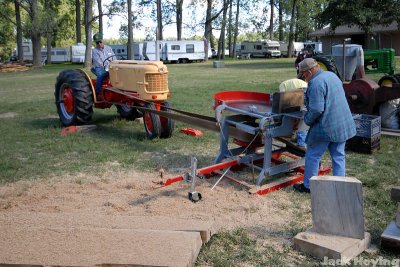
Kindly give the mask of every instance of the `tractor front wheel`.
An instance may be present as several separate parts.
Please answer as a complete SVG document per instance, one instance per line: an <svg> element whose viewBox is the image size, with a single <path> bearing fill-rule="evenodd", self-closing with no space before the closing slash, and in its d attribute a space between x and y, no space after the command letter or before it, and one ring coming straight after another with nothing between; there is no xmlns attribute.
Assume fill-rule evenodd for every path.
<svg viewBox="0 0 400 267"><path fill-rule="evenodd" d="M65 70L60 73L55 84L55 100L59 117L63 125L67 126L83 124L88 124L91 120L93 112L93 94L88 82L84 74L77 70Z"/></svg>
<svg viewBox="0 0 400 267"><path fill-rule="evenodd" d="M156 114L151 112L145 111L143 117L146 134L147 138L152 139L156 138L161 136L161 126L160 117ZM146 108L155 110L156 108L154 104L152 103L146 103L145 106Z"/></svg>
<svg viewBox="0 0 400 267"><path fill-rule="evenodd" d="M175 125L175 123L173 119L161 116L160 119L162 128L160 137L163 138L170 138L172 135ZM161 111L163 111L168 113L172 113L171 106L172 105L168 102L164 102L161 106Z"/></svg>

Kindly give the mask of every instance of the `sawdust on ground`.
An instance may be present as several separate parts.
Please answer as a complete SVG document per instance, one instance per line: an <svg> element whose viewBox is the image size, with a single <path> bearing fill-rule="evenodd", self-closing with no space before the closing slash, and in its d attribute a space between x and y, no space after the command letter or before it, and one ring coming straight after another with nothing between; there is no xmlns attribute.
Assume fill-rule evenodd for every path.
<svg viewBox="0 0 400 267"><path fill-rule="evenodd" d="M223 180L212 190L211 189L219 177L198 180L196 191L201 193L203 198L200 202L192 203L188 198L190 184L183 182L166 187L155 189L153 181L161 180L156 172L148 173L141 173L133 171L109 172L105 171L100 177L81 173L74 176L57 177L33 181L21 181L5 185L0 187L0 212L18 211L47 212L53 213L62 212L87 212L88 216L93 213L111 215L170 216L176 218L184 218L215 221L217 227L222 230L231 230L239 227L245 229L262 243L267 242L279 249L290 246L292 236L290 236L290 224L295 218L296 206L307 213L309 203L293 203L293 193L290 189L274 192L265 196L249 195L247 190L231 183ZM164 175L169 178L177 175L168 173ZM306 219L305 224L310 223Z"/></svg>

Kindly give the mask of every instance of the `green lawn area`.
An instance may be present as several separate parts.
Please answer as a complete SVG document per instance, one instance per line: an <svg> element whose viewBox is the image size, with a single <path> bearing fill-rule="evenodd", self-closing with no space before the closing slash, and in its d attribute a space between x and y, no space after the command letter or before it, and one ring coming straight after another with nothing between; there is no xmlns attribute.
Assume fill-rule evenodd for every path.
<svg viewBox="0 0 400 267"><path fill-rule="evenodd" d="M190 166L190 156L197 156L200 167L211 164L219 148L219 133L204 131L204 138L189 138L182 134L178 134L177 129L188 126L177 121L174 135L168 139L146 140L143 124L125 121L119 118L115 107L104 110L94 109L93 122L99 129L86 135L81 134L62 137L60 133L62 126L58 118L54 98L54 86L58 73L64 69L82 68L80 65L62 64L53 64L40 69L11 73L0 73L0 185L23 180L38 180L60 175L89 172L93 174L100 173L105 169L113 168L117 171L131 169L142 171L153 169L161 165L173 168L186 168ZM213 95L218 92L228 90L240 90L264 92L274 92L282 81L296 76L293 59L258 59L256 60L225 60L225 68L216 69L212 67L212 62L185 64L168 64L169 84L172 95L170 101L175 108L205 115L213 116ZM399 185L400 147L398 138L381 136L381 149L372 155L349 152L347 156L347 175L358 178L363 184L366 227L372 236L372 243L379 247L380 234L394 217L397 207L390 199L389 192L392 186ZM320 261L307 256L301 260L292 256L294 250L290 245L282 250L266 245L259 249L255 248L256 239L252 238L242 228L233 231L217 234L201 251L197 264L213 266L281 266L294 265L317 266ZM301 231L305 230L302 221L302 211L299 211L288 234L289 238ZM380 251L376 255L362 254L366 258L375 258L382 256L391 259L396 256L388 252ZM309 201L309 196L296 194L294 202ZM119 161L115 166L104 165L109 161ZM377 79L382 76L375 74L372 78Z"/></svg>

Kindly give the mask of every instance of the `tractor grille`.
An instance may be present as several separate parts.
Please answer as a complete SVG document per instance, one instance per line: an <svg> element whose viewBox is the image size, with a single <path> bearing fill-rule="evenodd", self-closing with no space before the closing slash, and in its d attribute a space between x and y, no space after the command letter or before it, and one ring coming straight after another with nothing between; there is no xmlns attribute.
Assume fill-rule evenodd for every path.
<svg viewBox="0 0 400 267"><path fill-rule="evenodd" d="M147 74L145 75L146 83L147 83L146 90L150 92L156 92L167 91L168 89L168 74L166 73L162 74L158 73L150 73L152 74Z"/></svg>

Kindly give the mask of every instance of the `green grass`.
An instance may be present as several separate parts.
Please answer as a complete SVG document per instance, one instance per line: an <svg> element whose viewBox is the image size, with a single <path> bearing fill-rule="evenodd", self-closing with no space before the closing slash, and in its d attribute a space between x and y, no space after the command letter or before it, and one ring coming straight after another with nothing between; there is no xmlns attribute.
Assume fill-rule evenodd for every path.
<svg viewBox="0 0 400 267"><path fill-rule="evenodd" d="M205 131L203 138L189 138L176 130L188 126L178 122L173 138L151 141L146 139L142 124L120 120L114 107L106 110L95 109L93 122L99 128L89 134L73 134L66 137L59 136L62 128L57 115L54 99L54 86L57 75L61 70L82 67L78 65L53 64L42 69L13 73L0 73L0 114L11 112L16 114L13 118L0 118L0 184L23 180L44 179L48 177L68 174L73 175L80 172L101 173L104 169L148 171L161 165L176 169L190 167L190 155L195 155L198 159L200 167L211 164L219 148L218 133ZM258 60L225 61L225 68L218 69L212 68L212 62L191 64L168 64L170 89L173 95L170 101L175 108L211 116L213 115L213 94L226 90L244 90L264 92L274 92L278 87L279 83L296 75L293 59ZM400 147L398 138L381 137L381 150L371 155L347 153L347 174L363 181L366 225L367 229L372 235L372 242L379 246L380 235L387 225L394 217L396 206L389 198L390 187L399 185ZM284 247L280 250L268 245L256 246L257 240L241 228L233 231L221 233L213 237L211 242L201 251L197 264L217 266L283 266L290 265L317 266L319 261L296 253L290 245ZM304 224L311 213L300 209L289 223L291 229L275 235L282 235L289 240L297 233L306 229L309 225ZM293 201L294 209L297 203L309 202L309 196L295 194ZM381 251L376 255L365 255L366 258L382 256L392 258L393 254ZM106 165L107 162L117 162L120 164ZM375 75L373 79L378 79L383 75Z"/></svg>

